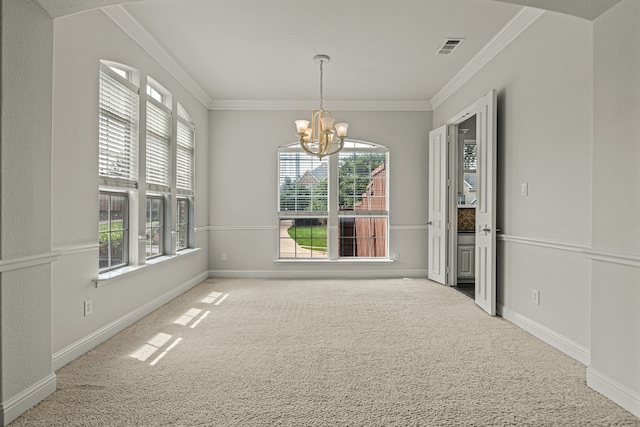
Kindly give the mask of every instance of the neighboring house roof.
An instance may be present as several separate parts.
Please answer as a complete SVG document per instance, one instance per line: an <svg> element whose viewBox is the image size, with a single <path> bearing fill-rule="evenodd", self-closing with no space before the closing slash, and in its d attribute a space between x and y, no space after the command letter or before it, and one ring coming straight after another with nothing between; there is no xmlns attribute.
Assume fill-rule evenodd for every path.
<svg viewBox="0 0 640 427"><path fill-rule="evenodd" d="M311 173L318 181L321 181L327 178L328 172L328 164L324 161L320 166L316 167Z"/></svg>
<svg viewBox="0 0 640 427"><path fill-rule="evenodd" d="M326 178L328 174L328 167L327 163L322 163L321 165L310 171L306 171L296 182L301 185L313 185L317 184Z"/></svg>
<svg viewBox="0 0 640 427"><path fill-rule="evenodd" d="M300 185L305 185L305 186L317 184L319 181L312 173L311 171L307 171L295 182Z"/></svg>

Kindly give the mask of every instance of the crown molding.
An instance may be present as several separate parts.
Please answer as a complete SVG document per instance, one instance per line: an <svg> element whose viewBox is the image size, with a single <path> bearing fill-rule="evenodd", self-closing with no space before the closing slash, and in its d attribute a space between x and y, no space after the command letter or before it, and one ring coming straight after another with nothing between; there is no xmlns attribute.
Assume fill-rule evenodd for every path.
<svg viewBox="0 0 640 427"><path fill-rule="evenodd" d="M336 101L328 102L330 109L337 111L432 111L444 102L543 14L545 10L529 7L523 7L444 87L430 100L416 101ZM213 100L197 83L121 4L102 8L104 13L133 40L137 43L175 78L209 110L256 110L271 111L302 110L316 109L317 101L271 100Z"/></svg>
<svg viewBox="0 0 640 427"><path fill-rule="evenodd" d="M431 100L432 107L435 109L439 106L451 96L464 84L468 81L491 60L512 42L544 13L544 10L530 7L522 7L514 16L468 63L446 84L439 91Z"/></svg>
<svg viewBox="0 0 640 427"><path fill-rule="evenodd" d="M273 100L212 100L208 106L210 110L268 110L273 111L306 110L316 110L319 106L318 101ZM433 109L430 101L324 101L327 105L327 109L334 111L432 111Z"/></svg>
<svg viewBox="0 0 640 427"><path fill-rule="evenodd" d="M207 108L211 102L211 98L198 84L174 59L145 29L122 5L116 5L112 6L104 7L101 10L134 41L138 44L163 67L198 100Z"/></svg>

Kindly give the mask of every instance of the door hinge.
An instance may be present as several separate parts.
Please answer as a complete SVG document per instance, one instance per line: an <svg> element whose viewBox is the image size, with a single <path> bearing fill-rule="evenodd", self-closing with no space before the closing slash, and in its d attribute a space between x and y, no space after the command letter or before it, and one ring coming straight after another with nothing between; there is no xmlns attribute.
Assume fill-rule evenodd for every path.
<svg viewBox="0 0 640 427"><path fill-rule="evenodd" d="M450 230L450 224L451 223L447 222L447 230Z"/></svg>

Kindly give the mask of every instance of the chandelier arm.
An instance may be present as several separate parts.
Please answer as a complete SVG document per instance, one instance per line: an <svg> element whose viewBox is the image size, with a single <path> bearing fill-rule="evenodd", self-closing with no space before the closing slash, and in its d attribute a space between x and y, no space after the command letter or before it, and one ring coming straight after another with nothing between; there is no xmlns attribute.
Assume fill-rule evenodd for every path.
<svg viewBox="0 0 640 427"><path fill-rule="evenodd" d="M340 143L338 147L335 150L328 153L325 155L331 155L336 154L341 151L344 147L344 138L340 138Z"/></svg>
<svg viewBox="0 0 640 427"><path fill-rule="evenodd" d="M307 144L301 138L300 141L300 145L302 149L310 155L320 157L319 154L320 153L315 153L310 150L307 148Z"/></svg>

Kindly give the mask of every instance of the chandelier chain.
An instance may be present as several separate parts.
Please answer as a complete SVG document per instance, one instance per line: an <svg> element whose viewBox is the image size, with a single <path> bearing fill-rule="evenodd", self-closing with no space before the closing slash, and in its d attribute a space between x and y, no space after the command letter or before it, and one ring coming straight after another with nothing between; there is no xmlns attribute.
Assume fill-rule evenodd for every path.
<svg viewBox="0 0 640 427"><path fill-rule="evenodd" d="M322 59L320 62L320 109L323 110L323 66L324 62Z"/></svg>
<svg viewBox="0 0 640 427"><path fill-rule="evenodd" d="M337 153L343 149L344 145L344 141L347 134L348 123L336 123L334 131L334 119L329 111L324 111L324 63L330 61L330 56L322 54L314 56L313 60L320 65L320 109L313 112L310 120L296 120L296 134L299 138L301 148L307 153L320 159Z"/></svg>

